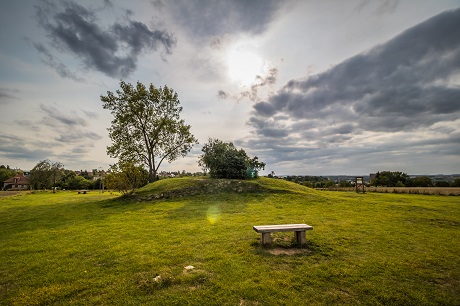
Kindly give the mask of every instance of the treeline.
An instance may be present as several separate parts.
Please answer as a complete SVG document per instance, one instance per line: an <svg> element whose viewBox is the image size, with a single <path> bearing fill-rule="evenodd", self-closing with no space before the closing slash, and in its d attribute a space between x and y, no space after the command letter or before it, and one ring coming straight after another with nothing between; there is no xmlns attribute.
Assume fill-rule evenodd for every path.
<svg viewBox="0 0 460 306"><path fill-rule="evenodd" d="M453 181L433 181L429 176L421 176L411 177L405 173L397 171L383 171L377 173L376 176L366 183L367 186L382 187L460 187L460 178L457 178ZM284 176L283 179L303 185L312 188L326 188L339 187L343 188L350 187L355 187L355 182L352 180L333 180L327 177L319 176Z"/></svg>
<svg viewBox="0 0 460 306"><path fill-rule="evenodd" d="M339 186L340 187L353 187L355 183L348 180L336 181L330 179L326 177L318 176L286 176L282 179L300 184L307 187L314 188L327 188ZM271 175L268 176L271 177Z"/></svg>
<svg viewBox="0 0 460 306"><path fill-rule="evenodd" d="M92 172L84 171L76 171L65 169L63 164L59 162L52 162L49 160L44 160L37 163L37 165L31 170L30 179L31 187L36 190L57 188L62 189L76 190L83 189L98 189L102 188L102 178L105 174L105 172L101 170L93 169Z"/></svg>
<svg viewBox="0 0 460 306"><path fill-rule="evenodd" d="M382 187L460 187L460 177L451 182L447 181L434 181L429 177L425 176L421 176L411 177L407 174L402 172L396 171L383 171L377 173L375 177L370 182L369 186Z"/></svg>

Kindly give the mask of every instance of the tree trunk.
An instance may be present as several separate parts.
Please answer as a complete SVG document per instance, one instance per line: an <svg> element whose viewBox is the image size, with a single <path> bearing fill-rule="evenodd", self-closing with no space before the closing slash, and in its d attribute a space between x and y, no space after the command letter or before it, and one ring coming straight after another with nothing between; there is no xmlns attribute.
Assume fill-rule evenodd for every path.
<svg viewBox="0 0 460 306"><path fill-rule="evenodd" d="M149 170L149 183L155 182L157 178L157 173L155 169L151 168Z"/></svg>

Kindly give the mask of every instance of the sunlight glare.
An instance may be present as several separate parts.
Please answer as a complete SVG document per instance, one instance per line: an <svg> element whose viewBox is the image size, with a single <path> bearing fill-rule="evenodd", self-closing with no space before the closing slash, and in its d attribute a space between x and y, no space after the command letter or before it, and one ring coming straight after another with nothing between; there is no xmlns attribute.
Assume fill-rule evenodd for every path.
<svg viewBox="0 0 460 306"><path fill-rule="evenodd" d="M262 58L252 52L237 47L231 50L228 57L228 63L229 75L232 80L233 81L241 83L241 85L248 85L254 82L257 75L263 74L264 64Z"/></svg>
<svg viewBox="0 0 460 306"><path fill-rule="evenodd" d="M210 224L214 224L219 221L219 220L221 217L221 209L217 205L213 205L208 208L206 215L207 219Z"/></svg>

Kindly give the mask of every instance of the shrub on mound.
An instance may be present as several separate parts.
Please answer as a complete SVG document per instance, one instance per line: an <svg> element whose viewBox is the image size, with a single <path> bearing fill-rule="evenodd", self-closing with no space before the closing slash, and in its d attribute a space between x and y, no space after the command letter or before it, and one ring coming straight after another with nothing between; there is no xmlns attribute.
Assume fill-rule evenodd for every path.
<svg viewBox="0 0 460 306"><path fill-rule="evenodd" d="M199 165L209 172L212 178L240 179L253 178L258 178L258 170L265 168L265 163L259 162L257 156L250 158L243 149L238 149L231 143L225 143L220 140L210 138L208 143L203 146L202 150L204 153L200 156Z"/></svg>

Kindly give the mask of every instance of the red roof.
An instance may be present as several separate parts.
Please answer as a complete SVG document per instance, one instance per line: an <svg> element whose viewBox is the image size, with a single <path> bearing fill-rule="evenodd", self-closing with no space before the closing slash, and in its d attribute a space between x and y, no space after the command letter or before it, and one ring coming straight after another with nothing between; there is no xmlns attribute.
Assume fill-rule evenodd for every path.
<svg viewBox="0 0 460 306"><path fill-rule="evenodd" d="M3 182L5 184L11 184L26 185L30 185L30 179L25 176L21 174L18 174L13 177L8 179Z"/></svg>

